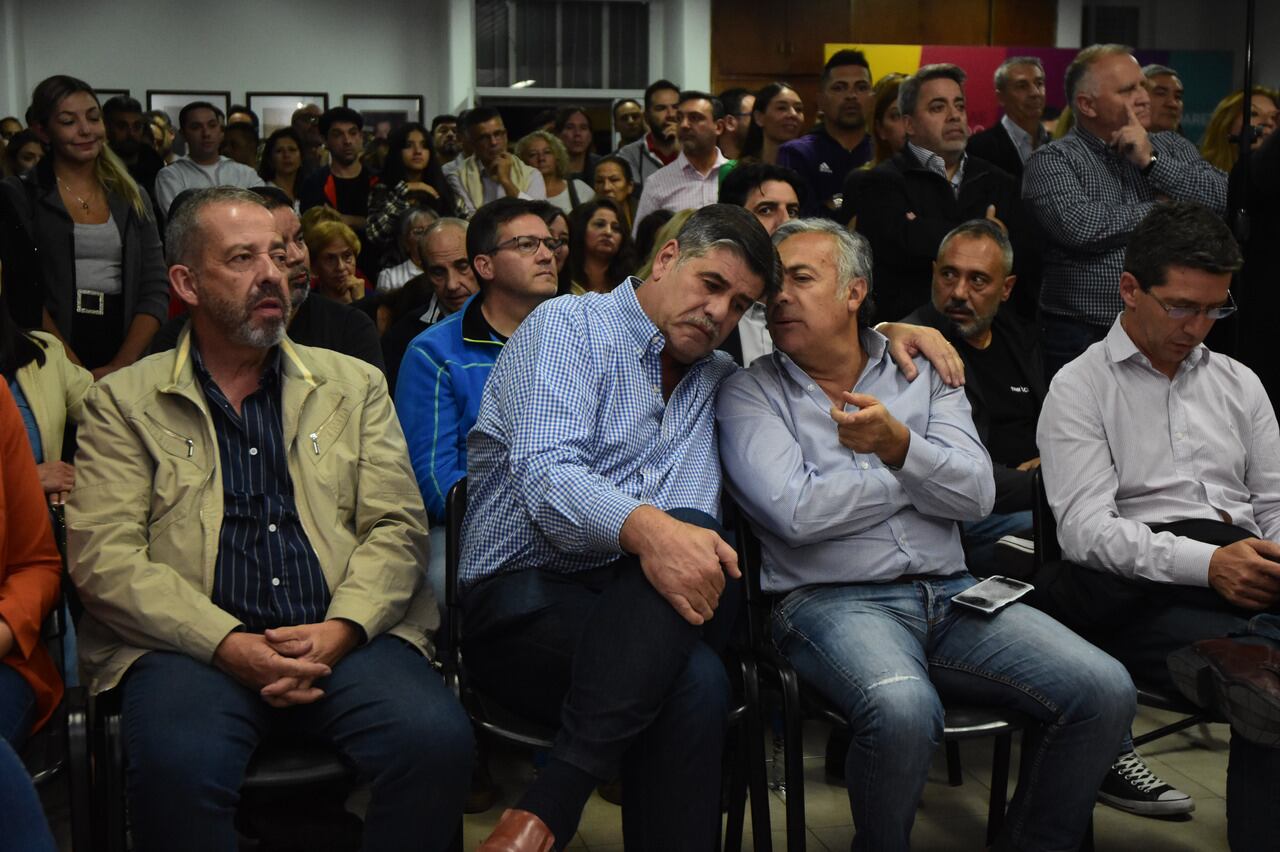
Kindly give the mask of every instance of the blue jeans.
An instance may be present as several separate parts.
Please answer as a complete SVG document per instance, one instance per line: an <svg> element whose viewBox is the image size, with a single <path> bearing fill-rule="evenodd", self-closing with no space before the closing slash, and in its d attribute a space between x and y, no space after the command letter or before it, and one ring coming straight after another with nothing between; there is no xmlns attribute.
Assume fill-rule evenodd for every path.
<svg viewBox="0 0 1280 852"><path fill-rule="evenodd" d="M728 581L713 619L700 628L687 623L648 582L634 557L626 557L599 568L570 574L531 569L495 577L470 589L465 597L464 644L469 678L497 701L540 723L559 728L552 756L602 781L623 777L623 839L630 852L701 852L714 846L719 831L722 752L729 708L730 683L718 652L727 642L741 591L740 582ZM532 790L579 812L585 803L560 790L545 790L544 774ZM714 518L693 510L674 509L669 513L682 521L720 530Z"/></svg>
<svg viewBox="0 0 1280 852"><path fill-rule="evenodd" d="M0 848L37 852L55 852L56 847L38 797L26 768L17 752L28 735L34 708L34 694L25 680L10 666L0 663Z"/></svg>
<svg viewBox="0 0 1280 852"><path fill-rule="evenodd" d="M926 781L931 758L943 735L943 700L1016 709L1041 724L1024 733L1022 770L999 846L1003 849L1067 850L1077 848L1088 826L1096 792L1135 713L1135 689L1124 667L1041 612L1016 603L991 618L951 604L951 597L976 582L967 575L902 583L804 587L789 594L775 612L772 627L774 641L805 682L835 704L849 721L852 739L846 760L846 779L856 832L853 850L907 850L914 815Z"/></svg>
<svg viewBox="0 0 1280 852"><path fill-rule="evenodd" d="M1048 313L1042 311L1040 323L1042 348L1047 382L1051 380L1057 371L1084 352L1090 345L1104 339L1109 330L1109 326L1098 326L1075 319Z"/></svg>
<svg viewBox="0 0 1280 852"><path fill-rule="evenodd" d="M995 573L1000 573L999 566L995 557L995 545L1004 536L1031 532L1033 525L1032 511L1027 511L1002 514L993 513L979 521L962 523L962 528L966 546L966 563L980 576L988 576Z"/></svg>
<svg viewBox="0 0 1280 852"><path fill-rule="evenodd" d="M153 651L135 662L123 684L123 728L128 765L127 785L135 850L236 850L234 819L239 790L250 757L263 737L272 732L330 741L356 766L360 782L372 786L364 830L365 850L446 850L461 817L471 775L474 745L470 723L463 709L419 652L397 638L382 635L340 660L330 677L316 682L326 695L314 704L277 709L219 669L181 654Z"/></svg>

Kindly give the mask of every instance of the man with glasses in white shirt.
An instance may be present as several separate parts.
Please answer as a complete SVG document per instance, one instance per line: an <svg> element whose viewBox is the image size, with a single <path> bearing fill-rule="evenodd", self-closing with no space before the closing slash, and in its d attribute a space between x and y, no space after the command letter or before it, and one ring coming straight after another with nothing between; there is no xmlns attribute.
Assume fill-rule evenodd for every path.
<svg viewBox="0 0 1280 852"><path fill-rule="evenodd" d="M1056 374L1042 410L1037 435L1047 493L1055 515L1065 563L1049 564L1037 579L1037 604L1123 662L1139 684L1181 691L1198 704L1226 716L1233 730L1227 783L1229 843L1232 851L1271 849L1280 827L1280 675L1280 473L1280 436L1273 408L1257 376L1247 367L1202 345L1214 322L1236 311L1229 287L1242 262L1239 249L1224 222L1210 210L1188 201L1158 204L1136 228L1128 242L1119 288L1123 309L1105 337Z"/></svg>

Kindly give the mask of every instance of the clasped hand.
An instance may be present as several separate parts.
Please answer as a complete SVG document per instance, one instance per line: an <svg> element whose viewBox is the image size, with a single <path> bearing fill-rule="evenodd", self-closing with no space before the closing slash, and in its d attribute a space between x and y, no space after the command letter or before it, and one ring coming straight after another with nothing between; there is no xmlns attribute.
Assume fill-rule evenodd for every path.
<svg viewBox="0 0 1280 852"><path fill-rule="evenodd" d="M257 689L265 702L274 707L311 703L323 697L324 691L314 685L314 681L331 674L333 666L358 643L357 629L345 621L335 619L323 622L268 630L263 634L233 632L223 639L214 654L214 664L245 685Z"/></svg>

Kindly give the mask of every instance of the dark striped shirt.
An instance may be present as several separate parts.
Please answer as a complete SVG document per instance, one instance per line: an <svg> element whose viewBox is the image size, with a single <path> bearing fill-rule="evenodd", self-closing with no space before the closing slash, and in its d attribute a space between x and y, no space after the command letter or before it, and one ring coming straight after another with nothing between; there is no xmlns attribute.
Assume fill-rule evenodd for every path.
<svg viewBox="0 0 1280 852"><path fill-rule="evenodd" d="M195 371L209 404L218 443L224 495L224 516L220 533L212 599L216 605L240 619L249 631L259 632L268 628L321 622L326 614L331 595L316 554L308 540L299 517L288 468L282 421L280 356L278 347L272 352L258 389L244 400L238 415L204 366L197 350L193 348Z"/></svg>

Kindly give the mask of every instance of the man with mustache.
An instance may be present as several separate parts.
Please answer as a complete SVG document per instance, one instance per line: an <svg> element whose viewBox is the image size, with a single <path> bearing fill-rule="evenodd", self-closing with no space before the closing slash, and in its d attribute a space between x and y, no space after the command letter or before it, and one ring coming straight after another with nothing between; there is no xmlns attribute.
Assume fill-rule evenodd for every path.
<svg viewBox="0 0 1280 852"><path fill-rule="evenodd" d="M793 169L800 174L809 189L807 215L825 215L847 223L848 216L841 217L844 183L848 174L870 160L873 154L873 141L868 131L868 123L874 108L871 71L865 55L858 50L840 50L827 61L820 77L817 104L824 120L806 135L783 144L778 151L777 165Z"/></svg>
<svg viewBox="0 0 1280 852"><path fill-rule="evenodd" d="M303 345L327 349L355 357L385 372L383 350L374 322L362 311L326 298L310 298L310 254L304 239L302 225L288 196L276 187L256 187L249 191L261 197L274 220L285 246L285 273L289 294L288 334L292 341ZM184 314L167 321L156 334L149 347L149 353L167 351L176 347L189 318Z"/></svg>
<svg viewBox="0 0 1280 852"><path fill-rule="evenodd" d="M942 239L952 228L969 219L986 217L1000 220L1010 233L1017 257L1033 254L1021 244L1021 217L1016 184L1007 173L965 152L968 130L963 70L951 64L926 65L900 84L899 106L909 137L903 150L868 173L849 213L856 216L856 229L871 242L876 266L874 276L877 310L885 320L899 319L928 299L931 267Z"/></svg>
<svg viewBox="0 0 1280 852"><path fill-rule="evenodd" d="M634 218L633 235L637 232L641 221L652 211L662 209L675 211L703 207L718 200L721 167L729 163L717 146L718 137L723 132L725 112L721 100L703 92L687 91L679 94L676 112L680 152L674 161L653 173L645 183Z"/></svg>
<svg viewBox="0 0 1280 852"><path fill-rule="evenodd" d="M806 684L838 707L853 733L844 766L858 850L907 850L915 814L943 728L943 698L1017 709L1036 722L1024 741L1023 773L997 848L1077 849L1089 824L1096 790L1135 711L1135 690L1123 667L1039 611L1016 602L992 615L967 611L951 599L977 582L968 572L956 521L975 521L988 513L995 495L990 460L976 433L965 396L920 362L920 377L908 384L889 357L885 338L869 327L867 303L872 262L866 240L824 218L788 221L773 234L784 271L782 287L768 296L769 321L776 351L725 380L717 401L720 448L728 489L761 537L763 591L784 597L772 617L772 638Z"/></svg>
<svg viewBox="0 0 1280 852"><path fill-rule="evenodd" d="M675 160L679 152L677 135L676 109L679 99L680 88L669 80L659 79L645 89L644 106L644 120L649 129L642 137L619 148L618 154L629 163L636 187L632 197L639 197L642 193L643 184L652 174Z"/></svg>
<svg viewBox="0 0 1280 852"><path fill-rule="evenodd" d="M77 459L77 486L67 508L69 563L85 609L79 636L91 692L120 688L130 771L127 790L133 841L138 850L236 848L235 803L246 765L260 740L278 726L334 744L373 787L363 832L367 849L446 849L458 824L470 776L473 744L468 717L425 658L439 615L421 569L426 556L426 519L384 381L379 371L351 357L295 344L284 335L289 303L284 276L286 248L275 221L256 194L221 186L200 191L169 220L166 237L170 284L191 310L191 322L174 352L152 356L97 383L86 398Z"/></svg>
<svg viewBox="0 0 1280 852"><path fill-rule="evenodd" d="M996 96L1004 112L1000 122L975 134L969 139L966 150L972 155L980 157L1002 169L1017 179L1021 178L1024 164L1033 151L1050 141L1049 135L1042 125L1045 103L1045 81L1041 60L1033 56L1015 56L1005 60L997 69L994 76Z"/></svg>

